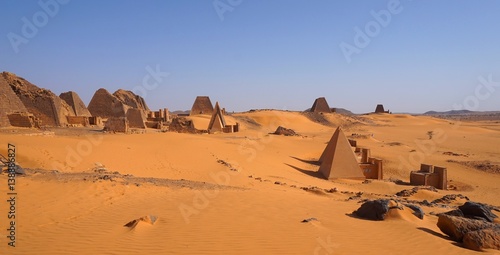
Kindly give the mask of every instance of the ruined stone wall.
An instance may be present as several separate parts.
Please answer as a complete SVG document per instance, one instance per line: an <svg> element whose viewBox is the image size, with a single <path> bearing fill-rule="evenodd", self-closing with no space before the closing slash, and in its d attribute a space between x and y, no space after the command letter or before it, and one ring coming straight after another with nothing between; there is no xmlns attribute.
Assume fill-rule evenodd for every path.
<svg viewBox="0 0 500 255"><path fill-rule="evenodd" d="M127 112L127 119L129 123L129 127L132 128L146 128L145 122L146 120L143 116L140 109L129 108Z"/></svg>
<svg viewBox="0 0 500 255"><path fill-rule="evenodd" d="M39 128L39 124L38 120L33 116L35 115L25 112L21 113L16 113L8 114L8 118L11 125L17 127L35 128Z"/></svg>
<svg viewBox="0 0 500 255"><path fill-rule="evenodd" d="M122 117L118 118L119 117L112 117L107 120L105 124L104 130L112 132L121 132L128 133L129 129L129 124L126 118Z"/></svg>
<svg viewBox="0 0 500 255"><path fill-rule="evenodd" d="M67 118L68 124L73 125L89 126L90 125L89 121L89 117L81 116L67 116Z"/></svg>

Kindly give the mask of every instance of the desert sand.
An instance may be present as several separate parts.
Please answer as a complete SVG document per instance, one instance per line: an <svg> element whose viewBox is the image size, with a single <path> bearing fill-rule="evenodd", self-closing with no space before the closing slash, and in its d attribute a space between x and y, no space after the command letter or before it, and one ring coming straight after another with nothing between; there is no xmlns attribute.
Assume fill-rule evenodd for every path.
<svg viewBox="0 0 500 255"><path fill-rule="evenodd" d="M497 167L500 163L500 122L461 122L430 117L393 114L378 114L350 117L333 113L321 115L323 120L314 120L298 112L274 111L257 111L226 116L228 124L241 123L240 133L227 134L184 134L149 130L144 134L119 134L105 133L87 128L56 128L45 130L14 128L0 129L0 153L6 154L8 142L16 145L18 162L28 173L17 177L17 239L15 248L7 247L8 238L3 237L0 253L19 254L356 254L477 254L449 240L436 226L437 218L434 214L451 209L422 206L426 216L421 221L406 210L391 214L386 221L370 221L351 217L351 213L359 207L361 199L394 197L397 192L414 187L396 183L409 182L409 173L423 163L447 167L450 190L421 190L407 199L432 201L449 194L461 194L473 201L499 206L500 174L494 170L484 171L470 164L456 162L490 162ZM358 145L371 149L372 156L384 159L384 179L365 182L358 180L326 180L317 174L319 166L310 163L319 157L337 126L342 126L346 135L357 134ZM280 125L295 130L300 136L289 137L270 135ZM3 173L0 177L2 200L6 200L7 176ZM123 226L133 220L152 215L155 222L139 221L132 228ZM209 116L194 116L195 125L208 126ZM5 237L8 222L1 220L0 229ZM464 198L451 202L450 206L463 205ZM1 202L0 212L8 212L7 203ZM429 139L427 131L434 131L434 139ZM310 218L317 220L301 222ZM499 251L486 251L495 254Z"/></svg>

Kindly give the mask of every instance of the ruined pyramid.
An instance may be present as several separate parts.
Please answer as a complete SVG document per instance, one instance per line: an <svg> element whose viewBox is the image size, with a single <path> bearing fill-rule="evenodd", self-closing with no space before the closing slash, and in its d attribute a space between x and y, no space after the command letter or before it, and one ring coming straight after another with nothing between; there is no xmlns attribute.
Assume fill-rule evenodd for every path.
<svg viewBox="0 0 500 255"><path fill-rule="evenodd" d="M101 88L96 91L91 100L88 106L88 109L93 116L105 118L116 117L125 117L128 108L115 96L110 93L104 88Z"/></svg>
<svg viewBox="0 0 500 255"><path fill-rule="evenodd" d="M335 179L339 178L354 179L364 179L365 177L361 169L358 164L356 157L345 135L340 127L338 127L329 142L321 156L319 162L321 163L319 171L326 179Z"/></svg>
<svg viewBox="0 0 500 255"><path fill-rule="evenodd" d="M11 126L10 122L7 115L16 112L27 112L26 108L22 102L17 96L10 86L4 78L3 75L0 75L0 127Z"/></svg>
<svg viewBox="0 0 500 255"><path fill-rule="evenodd" d="M40 88L21 77L9 72L3 72L1 75L5 81L9 84L12 90L21 101L28 112L33 114L36 118L40 119L43 126L63 126L68 124L66 116L75 116L73 109L63 100L49 90Z"/></svg>

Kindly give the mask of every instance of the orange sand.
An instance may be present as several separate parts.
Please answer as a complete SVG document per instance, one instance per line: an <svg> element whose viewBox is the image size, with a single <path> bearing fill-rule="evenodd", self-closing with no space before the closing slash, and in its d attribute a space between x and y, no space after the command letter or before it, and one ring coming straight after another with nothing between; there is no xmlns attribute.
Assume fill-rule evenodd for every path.
<svg viewBox="0 0 500 255"><path fill-rule="evenodd" d="M409 181L409 171L424 163L448 167L448 179L458 190L433 192L422 190L409 199L430 201L448 194L462 194L474 201L499 205L500 175L480 171L446 160L498 162L500 157L500 135L498 123L460 123L428 117L401 115L368 115L358 125L350 117L334 114L325 116L332 122L343 126L346 135L353 133L369 135L359 140L357 145L370 148L373 156L384 159L384 181L373 181L367 184L351 180L328 181L317 177L318 166L303 162L319 158L336 126L323 126L296 112L262 111L238 114L227 118L229 124L240 122L242 132L231 134L200 135L150 132L146 134L94 134L92 139L82 135L55 135L51 134L31 135L4 132L0 133L0 153L5 154L8 141L17 145L17 162L24 167L48 170L57 169L62 173L92 172L97 163L104 165L106 169L140 177L150 177L192 181L193 185L176 186L127 183L117 181L72 179L57 174L45 175L40 173L17 179L17 248L7 247L7 238L1 238L0 254L371 254L478 254L446 240L436 225L437 217L429 214L445 209L422 207L426 213L424 220L417 219L407 209L391 213L388 220L379 222L358 219L347 215L359 207L358 200L346 200L354 194L328 193L321 190L335 188L339 191L364 192L363 198L376 198L376 194L393 195L400 190L413 188L386 181L390 178ZM1 237L7 234L6 174L0 176ZM268 135L280 125L293 129L303 136L287 137ZM158 216L154 225L142 221L133 229L122 226L128 222L149 215ZM209 118L200 117L195 120L196 125L208 125ZM299 187L318 186L317 192L305 191ZM217 160L224 160L239 171L232 171ZM449 156L442 152L452 152L469 156ZM426 133L434 129L434 138L429 140ZM300 221L313 217L319 220L306 223ZM204 187L203 182L220 185Z"/></svg>

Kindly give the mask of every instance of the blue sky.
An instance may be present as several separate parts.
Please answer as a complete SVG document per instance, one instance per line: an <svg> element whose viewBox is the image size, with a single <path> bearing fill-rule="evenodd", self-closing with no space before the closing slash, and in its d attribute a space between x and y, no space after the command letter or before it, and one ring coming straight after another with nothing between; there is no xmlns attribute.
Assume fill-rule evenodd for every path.
<svg viewBox="0 0 500 255"><path fill-rule="evenodd" d="M311 106L315 98L325 96L331 107L343 107L358 113L373 111L377 103L382 103L393 112L424 112L430 110L451 110L456 104L476 110L500 110L500 87L481 88L481 97L475 95L480 76L500 82L500 1L447 1L373 0L369 1L285 0L226 0L130 1L52 0L30 1L3 0L0 9L0 71L10 71L57 94L71 90L76 91L87 104L96 90L102 87L113 93L118 88L130 90L140 88L150 108L189 109L197 95L209 95L214 103L218 101L229 111L241 111L264 108L303 110ZM158 80L156 86L144 86L144 78L149 75L148 67L169 75ZM349 63L340 46L343 43L356 47L359 52L351 54ZM355 43L356 27L370 40L364 45ZM27 19L38 31L31 34L22 31ZM385 15L380 22L372 13L390 13L390 21ZM14 34L25 39L27 43L11 42ZM49 11L44 10L44 3L50 6ZM155 82L149 78L149 85Z"/></svg>

